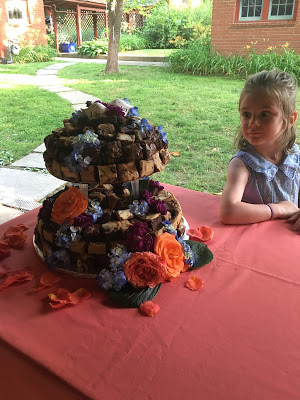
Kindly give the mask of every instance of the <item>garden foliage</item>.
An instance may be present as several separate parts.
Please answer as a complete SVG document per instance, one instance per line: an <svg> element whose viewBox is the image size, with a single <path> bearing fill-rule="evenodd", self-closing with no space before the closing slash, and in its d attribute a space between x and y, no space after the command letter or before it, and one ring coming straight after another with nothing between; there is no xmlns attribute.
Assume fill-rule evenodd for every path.
<svg viewBox="0 0 300 400"><path fill-rule="evenodd" d="M58 55L58 53L56 49L50 46L40 45L32 46L34 45L29 45L27 46L21 46L19 54L13 56L13 61L16 63L23 63L42 62L51 61L55 59Z"/></svg>

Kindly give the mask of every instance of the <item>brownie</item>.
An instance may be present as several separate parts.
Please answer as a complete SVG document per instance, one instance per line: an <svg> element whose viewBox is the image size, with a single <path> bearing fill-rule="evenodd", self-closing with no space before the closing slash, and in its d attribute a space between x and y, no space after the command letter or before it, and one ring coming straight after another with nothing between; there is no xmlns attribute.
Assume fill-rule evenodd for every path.
<svg viewBox="0 0 300 400"><path fill-rule="evenodd" d="M127 144L123 146L123 152L124 162L126 163L132 161L138 161L143 159L143 149L140 143L133 143L131 144Z"/></svg>

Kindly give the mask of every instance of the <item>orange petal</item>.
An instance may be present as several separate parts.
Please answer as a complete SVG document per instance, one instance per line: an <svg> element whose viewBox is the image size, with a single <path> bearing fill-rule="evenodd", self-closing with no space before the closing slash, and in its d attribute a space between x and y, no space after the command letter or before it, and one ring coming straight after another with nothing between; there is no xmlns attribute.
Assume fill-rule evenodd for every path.
<svg viewBox="0 0 300 400"><path fill-rule="evenodd" d="M213 229L207 226L200 226L202 227L198 228L201 233L202 233L203 237L202 236L202 241L207 241L212 239L214 235L214 233Z"/></svg>
<svg viewBox="0 0 300 400"><path fill-rule="evenodd" d="M33 289L34 291L38 291L44 289L44 288L53 286L62 279L59 276L55 274L54 274L51 272L48 271L44 273L40 279L39 286Z"/></svg>
<svg viewBox="0 0 300 400"><path fill-rule="evenodd" d="M7 276L7 277L3 283L3 284L0 285L0 290L5 288L11 285L16 282L22 282L31 281L33 278L33 274L27 270L26 269L23 269L16 271L12 274Z"/></svg>
<svg viewBox="0 0 300 400"><path fill-rule="evenodd" d="M193 241L201 241L203 236L203 234L198 230L200 229L196 229L195 228L191 229L188 229L186 233L187 233L188 236L189 234L189 239Z"/></svg>
<svg viewBox="0 0 300 400"><path fill-rule="evenodd" d="M10 248L7 240L2 240L4 241L0 241L0 259L6 257L10 255Z"/></svg>
<svg viewBox="0 0 300 400"><path fill-rule="evenodd" d="M64 306L67 304L78 304L82 299L87 298L91 296L91 293L86 290L87 289L81 288L72 293L70 293L67 289L61 288L54 293L49 294L50 303L49 303L52 308L59 308Z"/></svg>
<svg viewBox="0 0 300 400"><path fill-rule="evenodd" d="M153 317L154 316L159 312L160 308L158 304L151 301L145 301L145 302L141 304L139 308L141 313L147 316Z"/></svg>
<svg viewBox="0 0 300 400"><path fill-rule="evenodd" d="M171 155L176 157L180 156L180 153L176 151L172 152L170 152Z"/></svg>
<svg viewBox="0 0 300 400"><path fill-rule="evenodd" d="M184 265L182 272L185 272L192 266L190 265L189 264L185 262Z"/></svg>
<svg viewBox="0 0 300 400"><path fill-rule="evenodd" d="M80 288L74 292L70 294L70 300L71 304L76 304L80 302L82 300L91 296L91 293L84 288Z"/></svg>
<svg viewBox="0 0 300 400"><path fill-rule="evenodd" d="M187 282L186 280L185 286L189 289L195 291L200 290L204 285L204 281L199 278L195 275L193 275Z"/></svg>

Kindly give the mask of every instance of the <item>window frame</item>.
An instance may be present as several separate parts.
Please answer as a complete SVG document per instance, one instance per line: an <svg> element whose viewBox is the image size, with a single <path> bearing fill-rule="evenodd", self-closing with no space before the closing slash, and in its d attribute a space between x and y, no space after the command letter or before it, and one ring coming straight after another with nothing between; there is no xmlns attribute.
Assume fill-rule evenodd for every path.
<svg viewBox="0 0 300 400"><path fill-rule="evenodd" d="M273 5L274 0L270 0L269 7L268 20L290 20L294 18L295 8L295 6L296 0L291 0L293 1L292 10L292 14L288 16L285 15L281 16L275 15L277 16L271 16L272 5ZM289 0L285 0L287 1Z"/></svg>
<svg viewBox="0 0 300 400"><path fill-rule="evenodd" d="M293 0L293 10L291 16L271 16L271 9L273 0L262 0L262 10L261 17L245 17L241 18L242 6L242 0L236 0L235 23L239 23L243 24L248 23L273 23L277 21L287 22L288 21L295 21L297 13L298 5L298 1Z"/></svg>
<svg viewBox="0 0 300 400"><path fill-rule="evenodd" d="M238 20L242 22L245 21L261 21L262 19L263 12L264 0L262 0L261 11L261 13L259 17L254 17L256 16L250 17L242 17L242 7L243 9L242 1L244 0L240 0L239 3L239 13Z"/></svg>
<svg viewBox="0 0 300 400"><path fill-rule="evenodd" d="M8 23L11 24L15 25L28 24L29 22L28 11L28 7L27 0L11 0L6 2L6 11ZM17 10L21 12L22 16L22 18L10 18L9 14L15 12L13 11Z"/></svg>

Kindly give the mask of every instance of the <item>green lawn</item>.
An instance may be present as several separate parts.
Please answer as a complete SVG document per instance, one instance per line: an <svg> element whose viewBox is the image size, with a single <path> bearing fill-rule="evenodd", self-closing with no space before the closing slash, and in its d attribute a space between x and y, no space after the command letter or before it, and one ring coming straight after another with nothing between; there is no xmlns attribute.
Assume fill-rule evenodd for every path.
<svg viewBox="0 0 300 400"><path fill-rule="evenodd" d="M116 98L128 98L138 109L139 114L157 126L161 125L168 135L170 152L180 152L180 157L173 157L163 173L154 175L154 179L180 186L207 192L220 192L225 182L227 163L234 151L232 147L232 139L239 122L237 106L240 91L245 81L224 77L203 77L171 73L167 68L153 67L121 66L121 73L105 75L103 72L105 65L98 64L78 63L60 70L59 75L65 85L97 97L103 101L108 102ZM5 88L0 86L0 106L5 112L0 114L0 138L1 142L0 163L5 161L7 153L15 160L27 154L42 142L44 137L53 129L61 125L64 118L71 116L72 110L71 105L53 93L28 85ZM24 70L20 65L17 73L26 73L28 67L24 64ZM0 68L0 83L3 70Z"/></svg>

